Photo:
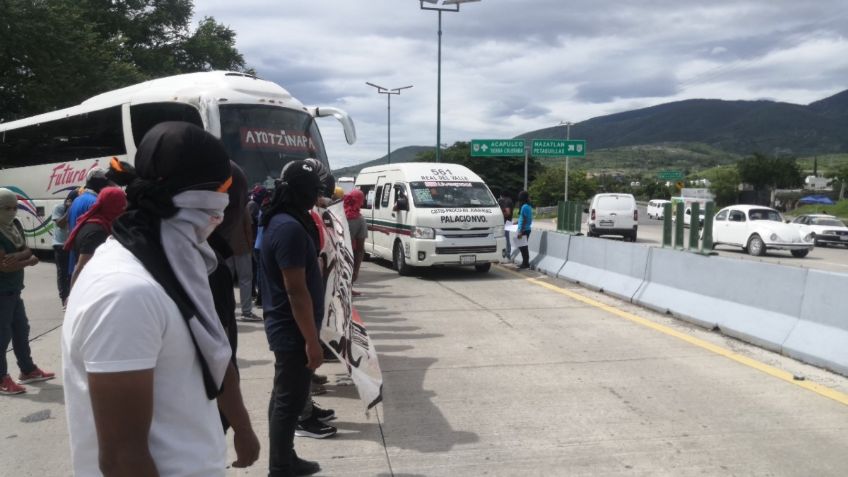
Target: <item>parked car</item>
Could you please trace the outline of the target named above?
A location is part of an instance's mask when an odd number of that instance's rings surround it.
[[[822,214],[807,214],[795,218],[791,223],[802,229],[811,231],[813,234],[813,239],[816,246],[824,246],[830,244],[840,244],[848,246],[848,227],[840,220],[834,216]]]
[[[632,242],[636,242],[638,225],[638,212],[635,199],[632,194],[605,193],[596,195],[591,199],[590,206],[583,211],[588,213],[589,217],[587,221],[588,229],[587,236],[594,237],[605,235],[619,235]]]
[[[813,234],[810,230],[800,228],[792,224],[784,223],[784,219],[776,209],[754,205],[735,205],[719,210],[714,219],[714,243],[741,247],[751,255],[760,256],[765,254],[767,250],[789,250],[793,256],[800,258],[804,257],[814,248]]]
[[[671,203],[667,200],[656,199],[654,200],[650,200],[648,203],[646,212],[649,219],[657,219],[662,220],[664,217],[664,208],[665,204]]]

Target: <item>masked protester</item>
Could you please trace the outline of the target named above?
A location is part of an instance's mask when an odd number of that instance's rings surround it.
[[[68,211],[68,230],[73,230],[76,226],[79,219],[94,205],[101,190],[107,186],[114,185],[108,177],[106,171],[99,169],[92,169],[87,176],[85,186],[79,190],[78,196],[73,200]],[[68,258],[68,277],[72,277],[78,258],[77,254],[71,251]]]
[[[64,246],[70,230],[68,226],[69,211],[71,205],[79,192],[75,189],[70,192],[63,202],[55,207],[52,213],[52,218],[55,225],[53,232],[53,238],[54,260],[56,266],[57,278],[57,286],[63,310],[65,309],[66,301],[70,288],[70,275],[67,270],[69,257],[69,252],[65,250]]]
[[[358,278],[359,270],[364,257],[365,241],[367,237],[367,225],[360,211],[365,199],[364,195],[360,189],[354,189],[345,195],[343,200],[345,215],[347,219],[350,233],[354,258],[354,264],[352,281],[355,282]],[[360,296],[360,292],[352,291],[352,296]]]
[[[95,250],[111,235],[112,224],[117,217],[124,212],[127,204],[126,195],[122,189],[115,187],[106,187],[100,192],[94,205],[77,221],[77,225],[71,232],[64,246],[66,252],[74,251],[78,258],[69,286],[72,287],[87,263],[93,255]]]
[[[517,225],[517,236],[519,239],[523,237],[528,241],[532,230],[533,210],[529,195],[527,191],[521,191],[518,196],[519,208],[519,215]],[[529,268],[529,245],[524,245],[519,247],[522,258],[522,262],[519,266],[520,269],[524,269]]]
[[[261,245],[260,264],[265,328],[270,347],[275,356],[275,372],[273,389],[269,409],[269,476],[307,475],[318,471],[321,467],[317,463],[300,459],[294,451],[293,440],[300,415],[308,399],[312,374],[324,361],[318,333],[324,309],[324,289],[322,276],[318,261],[316,245],[319,241],[318,230],[309,212],[325,189],[313,165],[305,161],[294,161],[286,167],[269,203],[262,211],[263,236]]]
[[[75,475],[175,475],[224,476],[226,471],[226,444],[218,413],[219,409],[235,430],[236,467],[248,466],[258,458],[259,446],[243,404],[227,336],[216,313],[207,275],[217,267],[216,257],[206,240],[222,221],[228,198],[226,191],[232,182],[230,164],[221,141],[190,123],[168,122],[155,125],[142,139],[135,158],[135,178],[127,186],[128,208],[112,225],[112,236],[95,253],[71,291],[63,328],[62,343],[64,391]]]
[[[8,189],[0,188],[0,394],[5,395],[26,393],[26,388],[20,385],[55,378],[54,373],[43,371],[33,362],[29,345],[29,324],[21,294],[24,284],[24,268],[36,265],[39,261],[26,246],[21,231],[14,222],[18,206],[16,195]],[[20,372],[17,382],[13,381],[8,373],[7,355],[6,351],[11,341]]]

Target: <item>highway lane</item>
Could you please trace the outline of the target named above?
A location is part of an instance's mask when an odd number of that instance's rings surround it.
[[[330,440],[297,439],[298,455],[320,461],[326,476],[404,475],[409,476],[547,476],[551,475],[692,476],[710,475],[843,476],[848,463],[848,379],[532,271],[496,267],[487,275],[456,268],[418,271],[414,276],[400,277],[383,262],[365,263],[356,288],[364,294],[355,301],[379,354],[383,375],[384,403],[367,418],[352,386],[343,384],[343,368],[330,363],[320,370],[332,379],[319,403],[336,410],[339,435]],[[11,475],[69,475],[68,448],[61,379],[31,387],[29,395],[5,398],[0,414],[5,429],[0,464]],[[229,469],[227,476],[262,475],[267,458],[267,427],[264,420],[274,363],[259,322],[240,324],[240,357],[244,397],[264,449],[258,466],[244,471]],[[44,333],[32,346],[39,365],[59,371],[60,314],[51,264],[43,263],[29,271],[24,297],[36,329]],[[21,459],[39,445],[50,450],[38,459]]]
[[[843,273],[848,273],[848,247],[816,247],[807,257],[799,259],[794,257],[787,251],[768,251],[764,257],[755,257],[748,254],[738,247],[720,245],[714,250],[719,256],[736,259],[756,261]],[[640,216],[637,243],[653,246],[662,246],[662,220],[647,219],[645,208],[640,206]],[[556,219],[540,219],[533,224],[539,228],[550,230],[555,230]],[[586,215],[583,213],[582,224],[583,234],[587,231],[586,224]],[[684,235],[684,245],[688,247],[689,229],[687,228]],[[600,239],[617,240],[622,240],[617,237],[604,237]]]

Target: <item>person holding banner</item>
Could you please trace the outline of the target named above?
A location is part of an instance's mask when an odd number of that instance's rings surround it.
[[[518,196],[519,206],[519,214],[517,226],[517,239],[529,240],[533,218],[532,204],[530,202],[528,191],[521,191]],[[519,246],[519,248],[522,258],[522,262],[519,268],[524,269],[529,268],[529,245],[525,243]]]
[[[319,232],[309,213],[324,188],[313,166],[305,161],[294,161],[286,167],[269,203],[262,211],[263,237],[260,250],[261,281],[265,329],[269,345],[275,356],[275,374],[269,408],[269,476],[308,475],[320,471],[320,464],[299,458],[294,449],[294,437],[299,417],[308,399],[312,374],[324,361],[318,333],[324,313],[324,285],[316,248]]]

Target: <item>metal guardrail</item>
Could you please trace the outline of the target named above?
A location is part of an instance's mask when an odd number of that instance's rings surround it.
[[[700,223],[700,205],[697,201],[692,203],[690,211],[689,239],[688,248],[684,248],[684,206],[680,205],[675,209],[675,217],[672,222],[672,204],[668,203],[664,205],[663,224],[663,239],[662,244],[663,248],[671,248],[709,255],[713,254],[713,217],[715,213],[715,203],[711,201],[706,203],[703,230]]]
[[[581,231],[581,222],[583,205],[581,202],[571,201],[563,202],[561,201],[557,207],[557,230],[579,235]]]

